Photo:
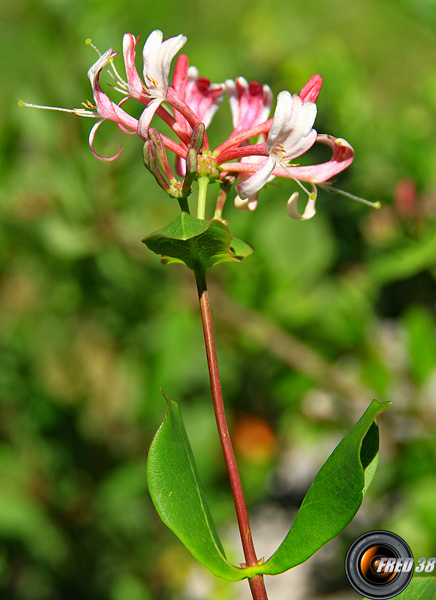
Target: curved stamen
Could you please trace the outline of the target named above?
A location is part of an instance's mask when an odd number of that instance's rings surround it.
[[[49,110],[74,114],[77,116],[80,116],[92,118],[100,118],[100,115],[95,112],[81,108],[71,109],[56,107],[28,103],[20,99],[17,104],[21,107],[27,107],[45,110]],[[87,106],[93,106],[90,102]]]

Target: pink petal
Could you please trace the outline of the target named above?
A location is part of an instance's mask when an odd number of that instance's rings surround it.
[[[101,88],[97,82],[95,90],[94,97],[97,107],[98,113],[105,119],[113,121],[122,126],[131,130],[136,131],[138,126],[138,120],[127,113],[116,104],[110,100],[106,94],[101,89]]]
[[[185,93],[185,101],[197,116],[200,121],[204,123],[206,128],[209,125],[223,98],[224,92],[224,84],[211,84],[208,78],[203,77],[199,77],[197,67],[190,67],[187,74],[188,76]]]
[[[97,107],[97,111],[102,118],[113,121],[122,126],[131,130],[136,131],[138,126],[138,121],[127,113],[111,100],[103,91],[99,83],[99,79],[101,71],[108,63],[110,59],[115,56],[110,48],[88,71],[88,76],[90,80],[93,91],[94,100]]]
[[[316,141],[329,146],[333,152],[331,159],[327,162],[316,165],[296,167],[288,167],[287,169],[292,177],[302,181],[306,181],[316,183],[322,183],[327,181],[348,167],[352,163],[354,156],[354,151],[350,144],[341,138],[337,138],[324,134],[318,135]]]
[[[181,54],[178,58],[175,65],[172,84],[173,88],[182,100],[185,96],[185,91],[187,82],[188,74],[188,68],[189,64],[187,55]]]
[[[114,156],[106,158],[101,156],[95,151],[94,146],[95,136],[97,131],[100,126],[104,121],[103,119],[96,122],[92,128],[89,135],[89,145],[92,152],[94,156],[100,160],[107,162],[113,161],[119,157],[122,151],[122,145],[118,152]]]
[[[233,121],[234,131],[232,135],[244,130],[248,130],[267,119],[271,108],[273,96],[269,86],[265,85],[263,86],[255,80],[249,84],[243,77],[238,77],[235,82],[232,80],[227,80],[225,84],[230,103]]]
[[[299,95],[303,102],[311,102],[315,103],[317,99],[323,83],[322,77],[318,73],[317,75],[312,76],[302,89]]]
[[[143,88],[143,84],[138,74],[135,63],[136,51],[136,47],[139,37],[136,39],[132,34],[128,33],[123,36],[123,52],[126,72],[130,95],[144,103],[148,102],[144,97]]]

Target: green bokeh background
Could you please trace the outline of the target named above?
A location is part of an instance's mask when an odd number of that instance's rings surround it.
[[[224,533],[234,526],[234,515],[213,421],[207,372],[192,278],[179,264],[166,267],[139,242],[144,235],[167,224],[177,213],[177,204],[162,193],[143,166],[140,141],[105,123],[95,145],[106,156],[124,146],[120,159],[106,164],[94,159],[86,143],[91,121],[70,115],[19,109],[16,100],[74,108],[91,95],[86,73],[96,56],[83,42],[89,36],[99,48],[121,50],[123,32],[141,34],[142,41],[157,27],[168,37],[182,32],[189,37],[185,50],[202,74],[217,82],[240,75],[269,84],[276,95],[282,88],[297,92],[313,73],[321,73],[325,81],[318,103],[317,130],[347,139],[356,150],[355,164],[336,183],[345,190],[384,204],[377,212],[320,191],[317,216],[308,223],[291,222],[285,214],[285,201],[295,188],[289,183],[268,186],[254,214],[238,213],[230,201],[224,215],[233,231],[257,249],[244,263],[220,265],[211,272],[211,291],[223,385],[251,515],[288,511],[290,520],[318,467],[373,397],[394,403],[380,420],[382,440],[380,468],[360,514],[310,576],[305,597],[354,597],[342,573],[345,551],[356,536],[370,529],[387,528],[406,538],[417,558],[436,554],[435,476],[436,372],[435,304],[436,206],[436,5],[434,0],[303,0],[270,4],[262,1],[180,2],[51,0],[18,0],[1,8],[0,321],[0,598],[7,600],[138,600],[209,597],[225,600],[242,597],[243,588],[198,575],[208,594],[194,596],[192,581],[197,567],[176,538],[159,523],[145,486],[146,450],[166,410],[159,386],[180,402],[216,521]],[[210,139],[218,145],[230,132],[230,112],[226,99],[210,128]],[[311,160],[324,160],[325,152],[313,149]],[[243,560],[236,545],[231,558]]]

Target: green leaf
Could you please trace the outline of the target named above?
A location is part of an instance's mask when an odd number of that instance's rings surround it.
[[[228,227],[220,220],[201,220],[195,218],[183,211],[170,225],[146,237],[142,240],[150,250],[162,256],[163,264],[174,263],[183,263],[191,269],[195,271],[207,269],[219,263],[231,261],[239,261],[252,252],[252,248],[242,240],[234,239]]]
[[[287,537],[275,553],[261,568],[261,573],[273,575],[281,573],[305,561],[321,547],[341,532],[352,520],[361,504],[364,495],[373,477],[377,465],[379,440],[378,428],[374,418],[389,406],[389,402],[380,403],[373,401],[362,417],[335,449],[319,472],[305,497]]]
[[[395,597],[398,600],[436,600],[436,577],[417,577],[413,578],[405,590]]]
[[[150,447],[147,466],[147,477],[149,489],[154,505],[162,520],[179,538],[196,559],[217,576],[230,581],[239,581],[247,576],[249,570],[236,567],[227,560],[208,506],[182,419],[179,404],[165,396],[168,404],[168,412]]]
[[[235,254],[237,259],[241,260],[249,255],[253,253],[254,250],[252,246],[243,240],[237,237],[233,237],[230,247],[231,251]]]

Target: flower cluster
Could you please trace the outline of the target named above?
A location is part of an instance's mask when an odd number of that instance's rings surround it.
[[[265,184],[276,177],[294,180],[309,196],[304,212],[300,214],[297,207],[298,191],[292,194],[287,205],[287,213],[294,219],[309,219],[315,214],[316,184],[323,184],[350,165],[354,156],[353,149],[345,140],[316,132],[313,127],[317,110],[315,104],[322,85],[321,75],[314,75],[299,93],[279,92],[273,117],[268,119],[273,102],[273,96],[270,88],[255,81],[249,83],[242,77],[219,84],[211,84],[207,78],[200,76],[197,69],[189,66],[187,55],[181,54],[176,62],[171,86],[169,80],[171,62],[187,41],[183,34],[163,41],[163,32],[156,30],[150,34],[143,48],[143,79],[139,76],[135,64],[138,38],[126,33],[123,39],[123,50],[126,78],[121,77],[114,64],[115,52],[111,49],[103,53],[87,73],[92,87],[94,103],[88,102],[80,109],[56,109],[52,107],[37,107],[71,112],[81,116],[98,118],[89,135],[90,150],[101,160],[110,161],[118,157],[123,147],[112,157],[104,158],[95,152],[94,143],[96,133],[103,120],[114,121],[124,133],[137,134],[144,143],[144,162],[161,187],[169,194],[177,198],[186,197],[190,192],[190,185],[195,178],[202,176],[220,181],[227,190],[236,182],[236,207],[253,211],[257,204],[258,193]],[[228,138],[212,151],[205,131],[227,92],[233,120],[233,130]],[[300,166],[292,162],[311,148],[316,142],[329,146],[332,153],[330,161],[310,166]],[[124,96],[118,104],[112,101],[100,85],[100,74],[107,69],[114,82],[113,88]],[[142,115],[137,119],[125,111],[124,104],[131,97],[143,105]],[[165,122],[175,134],[172,140],[150,125],[157,117]],[[168,161],[167,150],[176,155],[175,172],[182,180],[177,179]],[[302,182],[306,182],[310,189],[306,189]]]

